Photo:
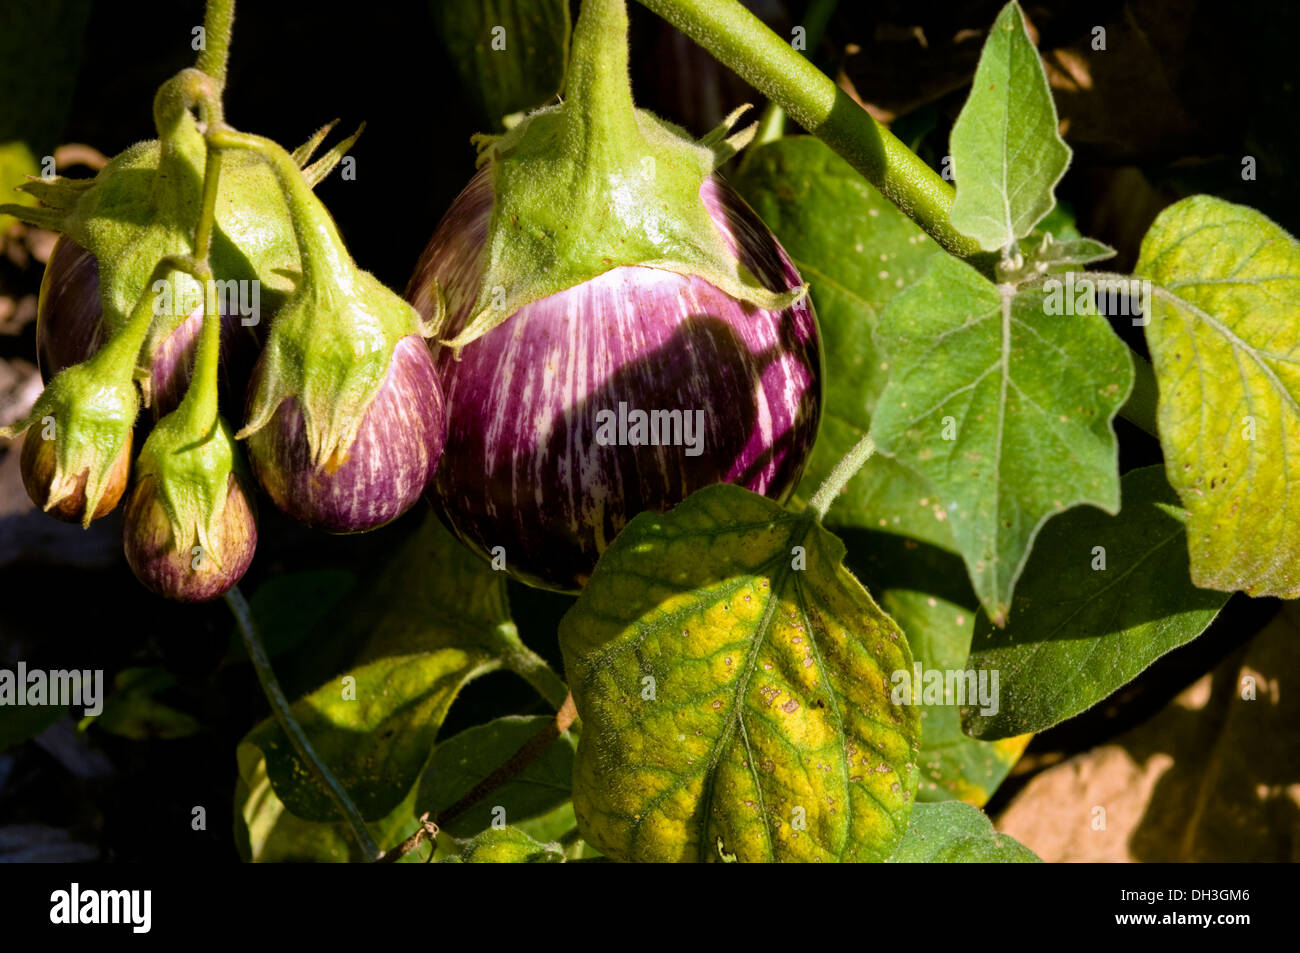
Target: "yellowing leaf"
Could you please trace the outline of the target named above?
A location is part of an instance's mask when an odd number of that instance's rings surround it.
[[[1257,211],[1207,196],[1192,196],[1163,211],[1144,239],[1136,273],[1156,283],[1146,333],[1159,385],[1158,423],[1169,479],[1189,513],[1188,541],[1193,581],[1200,587],[1290,598],[1300,596],[1300,304],[1300,247],[1288,233]]]
[[[842,565],[843,544],[805,514],[791,515],[772,501],[729,484],[701,490],[667,514],[643,513],[629,524],[605,553],[585,591],[561,623],[560,640],[582,727],[575,764],[574,803],[580,830],[590,844],[613,859],[647,861],[883,861],[904,834],[918,779],[919,718],[914,708],[890,703],[889,676],[912,663],[904,636]]]

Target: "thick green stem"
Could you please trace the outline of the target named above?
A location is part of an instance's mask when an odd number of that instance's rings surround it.
[[[225,598],[238,624],[245,646],[276,720],[290,741],[300,759],[313,773],[328,792],[335,805],[344,816],[368,863],[378,859],[379,851],[369,833],[364,820],[340,783],[319,758],[302,728],[293,717],[289,703],[280,686],[255,626],[250,607],[237,586],[227,592]]]
[[[530,684],[542,698],[558,711],[563,705],[569,693],[567,686],[542,658],[524,644],[513,624],[498,625],[493,632],[492,648],[498,653],[504,667],[518,675]]]
[[[875,447],[873,438],[868,434],[859,441],[840,461],[808,502],[807,508],[816,514],[818,521],[823,520],[831,505],[850,479],[862,469],[874,453]]]
[[[985,259],[976,241],[956,231],[948,217],[954,191],[943,179],[795,49],[736,0],[640,0],[645,5],[704,47],[716,58],[785,109],[792,118],[831,147],[949,252],[960,257]]]
[[[219,403],[219,380],[221,315],[209,259],[212,235],[215,225],[215,202],[219,187],[221,164],[221,151],[210,146],[207,151],[200,217],[196,229],[191,274],[198,280],[202,290],[203,308],[203,322],[191,380],[177,412],[194,434],[209,434],[216,425]]]
[[[568,138],[585,140],[588,149],[627,145],[637,137],[635,108],[630,84],[628,49],[628,19],[625,0],[583,0],[579,16],[574,30],[565,89],[565,125]]]
[[[299,286],[320,289],[335,288],[355,270],[332,218],[314,195],[309,184],[289,153],[272,140],[226,128],[210,130],[207,135],[209,144],[220,149],[247,149],[264,157],[276,173],[289,208],[300,252],[302,278]]]
[[[219,91],[215,104],[214,114],[210,116],[210,121],[219,123],[224,119],[220,91],[224,90],[234,14],[234,0],[208,0],[205,13],[204,31],[205,45],[197,57],[196,67],[217,82]]]

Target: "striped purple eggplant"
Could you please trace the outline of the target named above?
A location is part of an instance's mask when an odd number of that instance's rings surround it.
[[[257,527],[252,497],[234,473],[229,475],[227,496],[214,530],[208,533],[204,546],[186,544],[179,547],[166,505],[153,476],[138,479],[131,493],[125,510],[123,543],[126,558],[136,577],[151,591],[166,598],[187,603],[207,601],[219,597],[236,584],[250,566],[257,545]]]
[[[58,238],[44,273],[38,307],[37,340],[39,369],[47,383],[58,371],[86,360],[102,346],[106,336],[100,297],[99,269],[94,255],[65,236]],[[178,406],[188,386],[203,315],[201,306],[195,310],[153,348],[150,381],[151,405],[155,420]],[[223,406],[239,408],[260,345],[255,325],[245,326],[238,314],[223,314],[220,383]]]
[[[285,397],[268,424],[247,437],[248,452],[255,476],[278,507],[308,525],[334,533],[363,532],[386,524],[409,509],[423,494],[442,454],[444,438],[443,397],[429,349],[418,334],[398,340],[384,382],[363,415],[355,438],[342,460],[332,456],[317,467],[312,459],[303,413],[295,397]],[[265,356],[257,365],[249,392],[255,395],[265,372]]]
[[[446,451],[432,488],[440,514],[461,539],[485,556],[503,546],[508,571],[530,584],[568,591],[583,586],[599,556],[628,521],[642,510],[664,511],[705,485],[728,481],[782,501],[793,491],[816,437],[820,415],[821,361],[815,316],[807,296],[783,311],[766,311],[741,303],[701,278],[649,267],[616,267],[589,281],[524,306],[499,326],[465,346],[458,359],[446,348],[437,357],[449,418]],[[485,168],[453,203],[422,257],[406,294],[423,316],[435,313],[439,285],[446,302],[448,321],[440,337],[450,339],[462,329],[481,290],[483,249],[493,205],[492,181]],[[771,291],[800,287],[798,272],[775,238],[737,194],[716,176],[704,180],[699,195],[728,248]]]

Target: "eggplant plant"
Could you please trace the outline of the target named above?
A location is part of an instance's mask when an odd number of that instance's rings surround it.
[[[0,213],[58,233],[38,302],[37,351],[46,389],[6,437],[20,436],[23,482],[37,507],[88,527],[122,500],[125,562],[151,592],[187,604],[225,598],[270,708],[231,758],[238,852],[245,860],[513,862],[1037,861],[1032,848],[998,832],[984,810],[1035,735],[1092,710],[1211,627],[1232,595],[1293,601],[1300,593],[1300,245],[1261,211],[1201,193],[1171,203],[1151,221],[1130,274],[1099,269],[1117,250],[1081,233],[1057,194],[1072,159],[1032,28],[1015,0],[991,24],[937,172],[812,60],[836,3],[812,0],[792,43],[735,0],[639,0],[769,100],[753,123],[739,101],[712,132],[687,131],[635,102],[627,0],[555,0],[492,9],[457,0],[433,14],[466,79],[490,75],[476,102],[496,127],[474,138],[478,168],[467,161],[401,296],[358,265],[315,187],[355,147],[355,134],[312,163],[332,124],[295,151],[227,123],[224,102],[234,0],[209,0],[199,61],[161,84],[153,108],[157,138],[125,150],[91,179],[33,177]],[[287,522],[258,525],[258,488],[276,508],[317,533],[383,532],[389,559],[347,579],[255,559]],[[539,701],[443,732],[462,688],[493,671],[521,677]],[[393,178],[368,201],[390,203],[413,185]],[[1120,451],[1126,432],[1149,454],[1135,467]],[[307,671],[285,695],[272,665]],[[250,571],[260,580],[250,602],[237,584]]]

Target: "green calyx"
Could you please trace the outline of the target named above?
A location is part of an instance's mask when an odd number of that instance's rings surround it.
[[[108,486],[113,469],[130,441],[140,402],[131,377],[134,359],[107,361],[110,350],[107,346],[89,361],[64,369],[49,382],[26,419],[8,428],[0,428],[0,437],[11,438],[31,429],[27,439],[54,440],[55,468],[44,509],[48,511],[77,491],[82,473],[86,475],[83,527],[89,525]]]
[[[532,113],[502,137],[478,137],[481,163],[491,163],[495,201],[488,236],[484,277],[470,322],[446,344],[458,350],[497,326],[523,306],[575,286],[619,266],[649,267],[700,277],[740,301],[768,311],[787,308],[807,292],[804,287],[780,293],[769,290],[731,253],[705,207],[699,191],[710,174],[751,139],[753,128],[727,135],[743,108],[699,142],[680,129],[633,105],[628,71],[627,14],[624,0],[584,0],[574,34],[564,103]]]
[[[213,139],[222,149],[246,149],[261,153],[274,168],[289,206],[301,262],[301,281],[274,320],[265,347],[246,425],[236,436],[243,440],[269,424],[283,400],[294,398],[302,412],[313,465],[333,470],[345,462],[365,413],[385,381],[397,342],[411,334],[429,337],[440,316],[425,325],[413,307],[352,261],[330,216],[311,191],[309,183],[288,153],[269,139],[226,131]]]
[[[188,553],[196,544],[217,569],[221,569],[220,554],[224,549],[218,543],[232,475],[247,482],[243,460],[230,427],[221,417],[214,416],[206,432],[195,433],[195,418],[183,406],[162,419],[149,435],[137,461],[137,481],[150,480],[168,518],[176,551]]]
[[[188,68],[162,84],[155,99],[155,123],[160,138],[135,144],[112,159],[93,179],[33,178],[19,188],[39,201],[41,206],[4,205],[0,209],[34,225],[58,231],[94,255],[98,264],[103,321],[110,336],[122,328],[142,290],[151,285],[150,271],[163,257],[188,255],[201,208],[206,152],[204,136],[193,110],[210,113],[220,103],[210,77]],[[299,263],[288,209],[275,173],[260,155],[241,151],[225,158],[215,209],[215,230],[209,259],[214,276],[225,283],[257,282],[260,312],[273,315],[293,290],[299,275]],[[172,274],[167,292],[155,292],[159,307],[141,360],[146,375],[158,344],[192,313],[191,304],[202,301],[200,284],[186,273]],[[313,163],[307,164],[334,123],[319,131],[293,154],[310,186],[322,180],[354,143],[360,130]],[[251,284],[229,284],[224,294],[238,293],[242,302],[251,301]]]
[[[45,507],[47,511],[75,492],[82,472],[86,474],[83,526],[88,526],[109,483],[110,473],[131,440],[140,401],[133,379],[139,354],[153,317],[151,285],[155,279],[164,279],[172,268],[170,262],[159,262],[145,281],[145,291],[138,298],[127,322],[87,361],[64,369],[49,382],[26,419],[9,428],[0,428],[0,436],[12,438],[31,428],[38,428],[40,438],[55,440],[55,469]]]

